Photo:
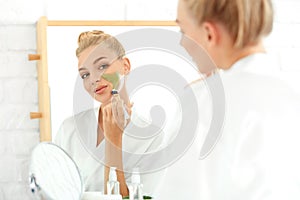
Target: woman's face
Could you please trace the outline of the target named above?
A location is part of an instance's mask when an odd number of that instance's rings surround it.
[[[93,98],[102,103],[108,102],[111,98],[111,92],[113,88],[113,84],[101,77],[104,73],[107,74],[119,73],[122,74],[124,73],[124,60],[119,58],[111,49],[105,48],[100,46],[94,47],[96,46],[91,46],[79,54],[78,59],[78,69],[80,76],[83,80],[83,84],[85,89]]]
[[[198,23],[193,17],[190,13],[184,0],[179,0],[177,14],[177,23],[179,26],[182,33],[182,37],[180,43],[190,55],[197,66],[199,71],[204,74],[210,74],[216,67],[212,62],[209,54],[210,52],[209,45],[206,39],[207,34],[203,25]]]

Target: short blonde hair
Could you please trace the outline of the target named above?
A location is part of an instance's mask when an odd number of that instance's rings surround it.
[[[83,32],[79,35],[78,40],[78,47],[76,50],[76,56],[78,57],[80,54],[82,52],[86,49],[91,46],[101,45],[105,45],[103,46],[110,49],[116,54],[117,57],[123,57],[125,54],[125,52],[124,48],[120,42],[114,37],[102,31],[98,30],[92,30],[94,31],[89,31]]]
[[[252,44],[257,42],[263,37],[267,35],[272,31],[273,23],[273,9],[272,5],[271,0],[184,0],[187,4],[188,8],[197,21],[200,24],[206,21],[214,21],[222,23],[226,28],[231,36],[234,42],[235,47],[242,48],[249,44]]]

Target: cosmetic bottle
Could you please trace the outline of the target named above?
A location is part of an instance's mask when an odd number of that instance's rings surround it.
[[[109,180],[107,182],[107,194],[110,195],[115,195],[120,194],[120,189],[119,182],[117,180],[116,168],[114,167],[110,167],[109,178]]]
[[[143,191],[142,193],[143,184],[141,183],[140,176],[139,172],[137,168],[136,167],[133,171],[131,178],[131,182],[128,186],[129,192],[129,199],[132,200],[143,200]]]

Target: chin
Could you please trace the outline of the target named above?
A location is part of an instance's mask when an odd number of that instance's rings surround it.
[[[105,103],[109,101],[110,101],[111,97],[111,94],[103,94],[105,95],[97,96],[96,96],[95,100],[96,100],[101,103]]]

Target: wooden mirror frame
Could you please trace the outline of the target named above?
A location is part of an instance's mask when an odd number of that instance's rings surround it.
[[[118,21],[85,21],[71,20],[67,21],[59,20],[49,20],[44,16],[38,20],[36,27],[37,41],[37,45],[36,54],[28,54],[28,60],[32,61],[37,60],[38,91],[38,112],[30,112],[30,119],[39,119],[39,123],[40,141],[52,141],[51,124],[50,98],[50,93],[48,81],[48,71],[47,48],[47,26],[177,26],[175,21],[137,21],[122,20]]]

